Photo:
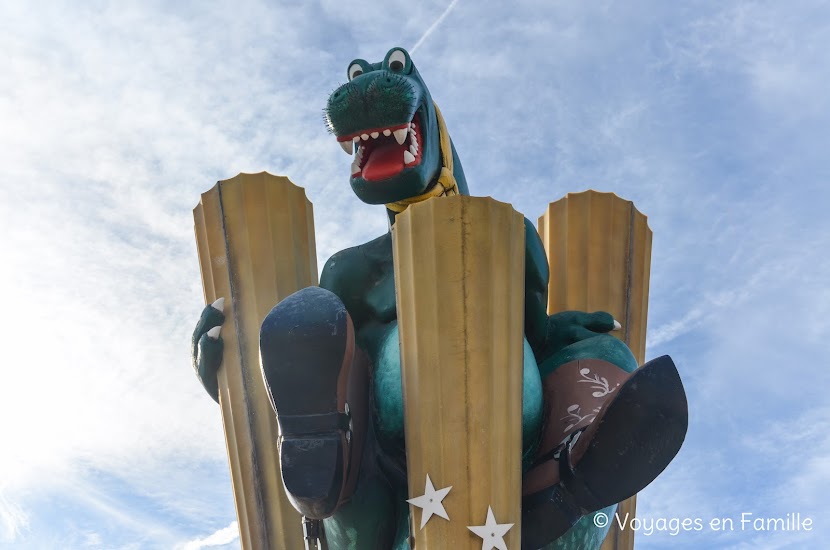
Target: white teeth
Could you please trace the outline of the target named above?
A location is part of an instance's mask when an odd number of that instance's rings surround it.
[[[373,132],[370,134],[373,139],[377,139],[379,135],[379,132]]]
[[[352,139],[353,142],[355,143],[359,143],[360,141],[360,136],[354,136]]]
[[[406,164],[410,164],[414,162],[415,158],[410,151],[406,150],[405,152],[404,150],[404,163]]]
[[[414,122],[410,122],[410,127],[414,129],[415,128],[415,124]]]
[[[392,132],[391,131],[390,129],[386,129],[384,130],[383,131],[383,135],[388,137],[389,136],[390,136]]]
[[[352,155],[353,153],[353,145],[351,141],[340,141],[338,142],[341,147],[347,154]]]
[[[402,146],[404,142],[408,133],[409,128],[403,128],[394,131],[393,133],[398,144]]]
[[[369,135],[367,134],[361,134],[361,139],[365,141],[369,139]]]
[[[359,146],[356,153],[352,164],[351,165],[351,175],[354,176],[361,172],[361,165],[363,162],[363,158],[364,146]]]
[[[418,152],[417,146],[413,144],[413,145],[410,146],[409,151],[413,154],[411,155],[417,156]]]

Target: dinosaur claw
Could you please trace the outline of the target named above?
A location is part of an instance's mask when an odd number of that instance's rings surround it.
[[[210,305],[212,307],[220,312],[223,312],[224,308],[224,297],[220,297]]]
[[[207,336],[213,340],[217,340],[220,334],[221,328],[221,326],[217,326],[207,331]]]
[[[621,325],[615,318],[614,321],[614,328],[611,330],[616,331],[621,330]]]

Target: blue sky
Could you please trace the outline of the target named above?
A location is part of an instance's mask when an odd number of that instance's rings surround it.
[[[11,2],[0,3],[0,288],[4,289],[0,418],[0,548],[238,548],[219,410],[189,370],[188,338],[203,304],[190,214],[201,192],[236,173],[268,170],[304,185],[315,208],[319,266],[334,252],[385,232],[384,209],[360,204],[346,182],[350,163],[322,124],[321,109],[355,56],[377,62],[393,46],[407,47],[447,120],[473,193],[509,202],[532,220],[563,194],[593,188],[634,200],[654,231],[647,356],[672,354],[682,373],[690,402],[690,428],[685,446],[669,470],[639,496],[638,513],[643,519],[781,517],[794,512],[813,519],[813,531],[771,533],[747,530],[637,534],[637,548],[801,548],[830,538],[830,359],[830,220],[830,147],[830,6],[824,1],[568,2],[387,2],[357,7],[341,2]]]

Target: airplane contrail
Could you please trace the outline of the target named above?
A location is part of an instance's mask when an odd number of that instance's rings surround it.
[[[411,49],[410,52],[415,52],[417,49],[425,40],[435,29],[447,16],[457,3],[460,0],[452,0],[451,2],[444,11],[428,29],[424,33],[417,42]]]

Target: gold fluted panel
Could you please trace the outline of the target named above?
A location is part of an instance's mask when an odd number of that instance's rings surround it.
[[[622,324],[622,331],[612,333],[627,343],[640,365],[645,361],[645,350],[652,235],[645,216],[636,209],[633,204],[612,193],[588,192],[572,193],[549,205],[544,215],[539,218],[539,231],[547,253],[551,274],[549,289],[548,313],[554,313],[567,310],[608,311]],[[612,526],[601,550],[632,550],[634,545],[634,531],[630,529],[622,530],[613,522]],[[619,513],[622,518],[627,513],[634,518],[636,507],[636,496],[620,504]]]
[[[443,503],[452,522],[435,516],[420,530],[421,510],[411,506],[411,527],[417,550],[480,550],[483,540],[467,529],[467,525],[484,525],[489,505],[498,523],[514,523],[505,538],[508,548],[521,547],[521,450],[522,368],[524,302],[524,217],[506,204],[487,198],[455,196],[415,204],[398,216],[393,228],[394,255],[405,411],[405,428],[410,497],[422,495],[427,473],[437,489],[453,486]]]
[[[303,190],[284,177],[264,173],[242,174],[218,183],[202,196],[194,212],[196,238],[206,304],[225,296],[225,322],[221,332],[224,342],[223,364],[219,371],[219,395],[242,545],[245,550],[274,549],[291,550],[304,548],[301,518],[287,500],[280,475],[278,452],[278,425],[265,389],[259,361],[259,331],[262,320],[277,302],[299,289],[318,284],[312,207]]]

